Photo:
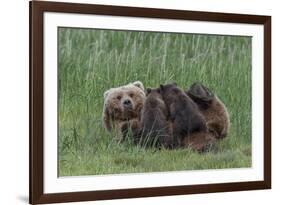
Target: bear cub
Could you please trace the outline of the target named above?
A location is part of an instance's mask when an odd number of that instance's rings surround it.
[[[221,139],[227,136],[230,125],[229,113],[228,112],[225,106],[221,100],[213,93],[206,87],[200,83],[194,83],[186,92],[186,93],[198,106],[200,111],[203,115],[205,117],[208,129],[214,136],[217,139]]]
[[[152,89],[147,87],[147,94],[145,103],[142,111],[141,118],[141,126],[142,128],[138,135],[138,140],[137,138],[138,143],[143,146],[147,146],[160,147],[162,146],[166,148],[171,148],[172,140],[170,130],[170,124],[168,121],[168,111],[165,102],[164,102],[159,88]]]
[[[190,97],[186,95],[186,94],[181,88],[177,87],[177,83],[171,83],[173,84],[160,85],[160,92],[167,107],[169,111],[169,118],[172,123],[173,132],[174,144],[178,146],[184,146],[183,139],[187,137],[190,137],[192,133],[199,132],[207,132],[207,128],[206,123],[204,118],[200,112],[197,106]]]

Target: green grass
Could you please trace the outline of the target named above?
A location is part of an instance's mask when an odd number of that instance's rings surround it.
[[[132,32],[59,28],[59,164],[59,176],[108,174],[167,171],[251,167],[251,37],[215,36],[209,35],[156,33],[148,32]],[[128,140],[124,143],[117,143],[114,137],[114,133],[108,133],[102,125],[103,92],[110,88],[126,84],[137,80],[142,81],[146,87],[158,87],[160,83],[176,81],[179,86],[185,89],[196,81],[200,81],[216,93],[223,101],[229,110],[231,121],[230,134],[209,152],[201,155],[189,149],[169,150],[144,149],[134,145]]]

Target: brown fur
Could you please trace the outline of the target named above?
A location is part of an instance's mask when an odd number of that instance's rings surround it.
[[[141,129],[139,133],[139,138],[138,143],[145,146],[163,146],[169,148],[172,144],[172,139],[168,119],[168,111],[165,103],[160,93],[160,89],[153,89],[147,88],[147,95],[145,103],[142,111],[141,122]]]
[[[140,121],[141,111],[143,107],[145,100],[145,95],[144,88],[142,83],[138,81],[127,85],[115,88],[110,89],[104,93],[104,102],[103,117],[103,121],[105,128],[109,131],[113,131],[111,130],[115,129],[119,132],[118,136],[123,136],[127,133],[128,129],[136,129],[140,127]]]
[[[198,106],[201,113],[202,113],[206,120],[207,126],[209,130],[217,139],[221,139],[227,136],[229,129],[230,125],[230,121],[228,112],[223,102],[206,87],[199,83],[194,83],[187,92],[186,92],[189,97],[194,100]]]
[[[204,118],[200,112],[197,106],[190,97],[187,96],[183,90],[177,87],[175,83],[174,84],[160,85],[161,93],[169,111],[169,118],[173,125],[173,136],[175,145],[183,146],[183,138],[189,138],[193,133],[200,132],[207,132],[207,128],[206,123]]]
[[[182,142],[182,146],[187,147],[188,147],[201,153],[209,150],[216,140],[216,139],[212,134],[207,131],[201,131],[203,132],[198,132],[192,133],[189,137],[185,137]]]

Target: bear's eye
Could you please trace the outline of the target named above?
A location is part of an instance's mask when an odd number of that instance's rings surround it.
[[[135,96],[133,95],[135,94],[131,93],[129,95],[131,98]]]
[[[121,96],[120,95],[116,97],[118,98],[116,99],[121,100]]]

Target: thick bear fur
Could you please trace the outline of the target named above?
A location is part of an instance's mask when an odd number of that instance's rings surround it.
[[[141,120],[141,129],[138,136],[138,143],[144,146],[158,146],[168,148],[170,148],[172,144],[172,140],[170,128],[170,124],[168,120],[168,111],[165,103],[160,92],[159,88],[152,89],[147,87],[147,94],[145,103],[142,111]]]
[[[128,129],[140,129],[140,123],[141,111],[145,102],[146,97],[145,90],[143,84],[139,81],[135,81],[137,82],[130,83],[126,85],[114,88],[107,90],[104,94],[103,122],[104,126],[108,131],[112,131],[114,129],[118,131],[120,139],[123,139],[123,136],[127,134]]]
[[[198,107],[190,97],[181,89],[174,83],[172,84],[160,85],[160,91],[166,105],[169,111],[169,118],[172,122],[172,126],[174,143],[177,146],[185,146],[185,138],[189,138],[193,133],[207,133],[207,128],[206,124],[205,119],[198,109]]]
[[[186,93],[198,106],[200,111],[205,118],[207,125],[209,131],[213,134],[216,139],[221,139],[226,137],[228,133],[230,125],[230,121],[229,114],[223,102],[205,86],[199,83],[194,83],[186,92]]]
[[[208,151],[212,148],[213,145],[216,141],[216,139],[213,135],[213,134],[208,131],[198,131],[200,132],[195,132],[193,133],[188,137],[183,138],[182,142],[182,146],[185,147],[187,147],[197,151],[200,153]]]

